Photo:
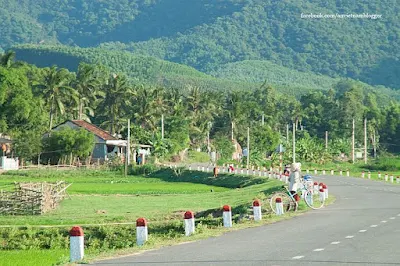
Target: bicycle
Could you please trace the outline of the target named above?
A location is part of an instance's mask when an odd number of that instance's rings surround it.
[[[324,192],[314,191],[313,187],[310,190],[306,183],[303,179],[301,183],[301,188],[293,194],[289,191],[288,186],[283,185],[282,187],[286,191],[281,190],[273,194],[270,200],[270,206],[273,212],[277,214],[276,205],[276,198],[280,198],[283,205],[283,209],[287,211],[297,211],[298,207],[298,203],[295,199],[295,195],[299,195],[305,202],[308,207],[315,210],[320,209],[324,206],[325,201],[325,197],[322,193]],[[302,195],[299,194],[301,191]]]

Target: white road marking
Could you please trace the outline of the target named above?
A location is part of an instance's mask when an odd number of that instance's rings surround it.
[[[386,223],[388,221],[384,220],[382,221],[380,222],[382,223]]]
[[[372,225],[369,227],[377,227],[379,225]]]
[[[394,217],[390,217],[390,219],[394,220],[396,218]]]
[[[331,242],[332,245],[336,245],[340,243],[340,241],[334,241],[336,242]]]
[[[362,233],[368,231],[364,229],[362,230],[360,230],[358,231]]]
[[[300,259],[304,257],[305,256],[296,256],[291,259]]]
[[[355,237],[351,235],[348,236],[344,237],[347,239],[349,239]]]
[[[314,249],[313,251],[317,252],[325,250],[323,249],[325,248],[320,248],[318,249]]]

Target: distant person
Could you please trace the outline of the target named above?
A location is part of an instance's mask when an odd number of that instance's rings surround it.
[[[229,172],[232,173],[234,172],[234,168],[232,164],[231,164],[228,169]]]

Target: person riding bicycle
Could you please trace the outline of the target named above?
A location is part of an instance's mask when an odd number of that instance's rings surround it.
[[[289,190],[292,195],[294,195],[295,200],[299,202],[300,198],[298,194],[296,194],[297,190],[300,188],[301,182],[301,163],[293,163],[291,166],[291,172],[289,178]]]

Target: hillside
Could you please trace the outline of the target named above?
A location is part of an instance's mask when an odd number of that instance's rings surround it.
[[[251,90],[260,87],[264,82],[277,88],[280,92],[290,94],[298,97],[312,90],[328,90],[341,79],[321,75],[317,75],[310,72],[302,72],[283,67],[268,61],[244,61],[225,65],[209,74],[203,73],[191,67],[146,56],[140,56],[124,51],[117,51],[98,48],[82,48],[65,46],[21,45],[12,48],[16,51],[17,59],[42,67],[51,66],[56,63],[59,67],[63,67],[75,72],[80,62],[95,63],[104,65],[116,72],[121,72],[126,74],[132,82],[136,83],[169,87],[187,88],[193,86],[206,89],[223,91],[232,90]],[[363,87],[370,91],[380,92],[379,98],[381,103],[388,98],[400,99],[400,91],[394,91],[382,86],[376,87],[363,83]]]
[[[108,49],[127,50],[139,55],[147,55],[190,66],[207,73],[213,73],[226,64],[246,60],[268,60],[278,65],[306,72],[310,71],[333,77],[348,77],[361,80],[373,85],[382,85],[393,88],[400,89],[400,21],[398,17],[400,10],[397,0],[348,1],[294,0],[277,1],[273,0],[200,0],[196,1],[174,0],[134,0],[130,1],[112,0],[85,1],[81,0],[0,0],[1,9],[0,14],[0,50],[20,43],[59,43],[84,47],[100,46]],[[361,14],[366,13],[383,15],[377,19],[365,18],[308,19],[301,17],[301,13],[308,14]]]

